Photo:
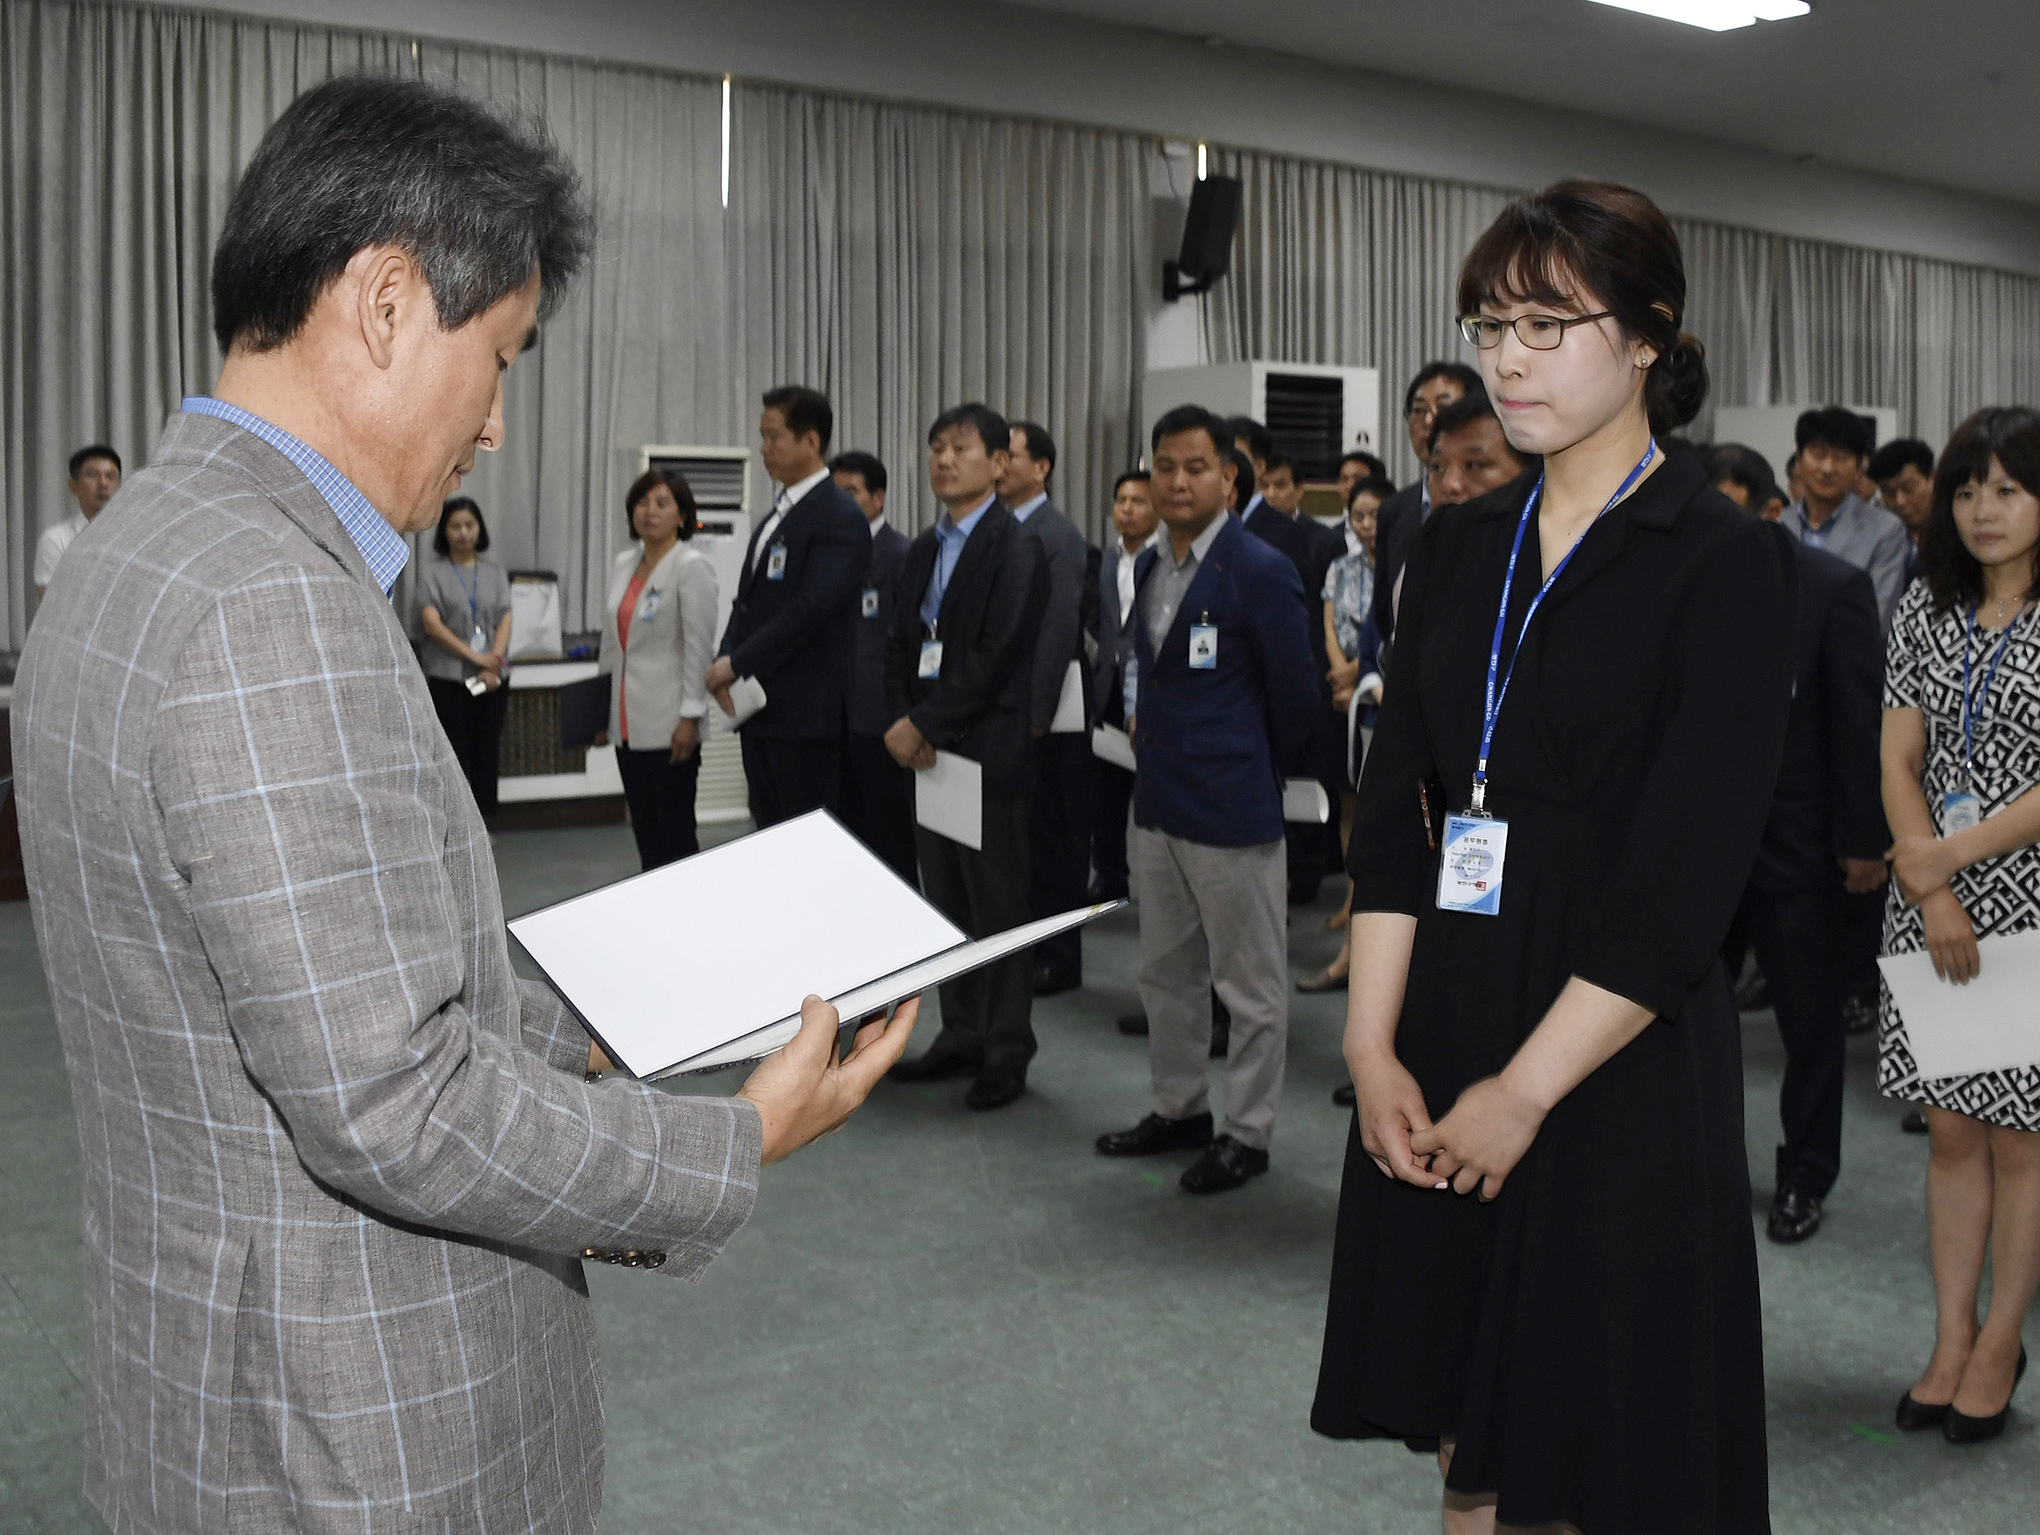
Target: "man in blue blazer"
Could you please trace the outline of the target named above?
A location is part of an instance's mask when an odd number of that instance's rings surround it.
[[[885,521],[889,476],[883,463],[872,453],[855,450],[838,455],[828,465],[833,479],[858,505],[871,535],[870,560],[860,598],[853,680],[848,705],[841,796],[843,823],[912,885],[919,887],[915,848],[914,788],[911,771],[893,760],[882,739],[896,716],[889,710],[885,677],[885,650],[901,595],[902,571],[910,541]]]
[[[1201,407],[1185,405],[1164,414],[1152,435],[1151,493],[1169,538],[1136,562],[1134,742],[1141,762],[1134,793],[1133,865],[1140,898],[1140,990],[1148,1019],[1155,1109],[1133,1128],[1100,1136],[1096,1149],[1109,1156],[1137,1156],[1184,1148],[1204,1150],[1180,1181],[1193,1194],[1232,1189],[1265,1170],[1286,1055],[1288,977],[1282,795],[1285,771],[1309,738],[1318,704],[1302,585],[1291,561],[1244,530],[1225,510],[1232,482],[1227,422]],[[1231,1014],[1224,1129],[1214,1137],[1207,1081],[1213,988]]]
[[[860,592],[871,555],[870,534],[856,504],[831,478],[825,460],[834,417],[827,397],[803,386],[781,386],[764,394],[760,423],[761,458],[778,489],[771,507],[751,536],[726,631],[707,677],[707,688],[728,715],[734,712],[729,688],[740,677],[754,677],[765,690],[766,704],[741,728],[741,749],[753,820],[760,829],[818,808],[840,810],[840,747],[856,642]]]

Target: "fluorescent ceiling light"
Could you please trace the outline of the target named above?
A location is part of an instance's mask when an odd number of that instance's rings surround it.
[[[1718,32],[1748,27],[1757,21],[1779,21],[1807,15],[1812,8],[1808,0],[1592,0],[1596,3]]]

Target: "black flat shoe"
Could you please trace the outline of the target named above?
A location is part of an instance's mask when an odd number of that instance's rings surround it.
[[[1924,1135],[1929,1133],[1929,1126],[1923,1110],[1916,1107],[1908,1111],[1901,1120],[1900,1125],[1902,1132],[1909,1134]]]
[[[1331,1101],[1338,1106],[1351,1108],[1357,1105],[1357,1093],[1355,1085],[1349,1082],[1334,1089],[1331,1095]]]
[[[2009,1415],[2010,1397],[2008,1393],[2006,1405],[1995,1414],[1985,1417],[1971,1417],[1953,1408],[1952,1404],[1946,1409],[1942,1427],[1944,1438],[1951,1444],[1974,1444],[1994,1439],[2003,1433]],[[2027,1364],[2026,1352],[2022,1344],[2011,1394],[2015,1394]]]
[[[887,1072],[887,1080],[910,1083],[931,1082],[978,1075],[982,1063],[962,1053],[937,1046],[932,1047],[916,1059],[900,1061]]]
[[[1095,1148],[1102,1155],[1117,1157],[1146,1156],[1179,1149],[1203,1149],[1212,1143],[1213,1117],[1207,1112],[1185,1119],[1172,1121],[1152,1112],[1131,1129],[1103,1134],[1096,1139]]]
[[[977,1075],[964,1097],[965,1108],[975,1111],[987,1111],[1006,1106],[1019,1099],[1025,1092],[1026,1079],[1024,1070],[1011,1067],[987,1067]]]
[[[1116,1020],[1116,1027],[1121,1034],[1136,1037],[1143,1037],[1148,1035],[1150,1031],[1148,1021],[1144,1013],[1136,1013],[1122,1016]]]
[[[1268,1151],[1249,1147],[1228,1135],[1219,1135],[1201,1157],[1178,1180],[1185,1191],[1195,1194],[1209,1194],[1237,1188],[1253,1177],[1265,1173],[1269,1164]]]
[[[1038,997],[1047,997],[1078,989],[1081,985],[1081,977],[1051,963],[1043,963],[1036,966],[1032,979],[1033,994]]]

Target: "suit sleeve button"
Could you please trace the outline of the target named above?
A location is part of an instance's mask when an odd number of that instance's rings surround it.
[[[643,1266],[648,1269],[655,1269],[663,1265],[668,1256],[662,1251],[654,1251],[644,1255]]]

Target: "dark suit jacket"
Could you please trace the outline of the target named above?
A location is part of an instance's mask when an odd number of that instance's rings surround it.
[[[1881,804],[1879,752],[1884,645],[1875,589],[1862,569],[1794,540],[1792,546],[1798,567],[1797,664],[1782,765],[1751,880],[1767,889],[1826,889],[1840,884],[1839,857],[1880,858],[1890,842]]]
[[[857,503],[827,476],[790,509],[773,530],[770,542],[787,550],[783,578],[768,579],[771,550],[756,550],[764,519],[752,533],[746,563],[718,654],[729,656],[737,675],[755,677],[765,688],[767,705],[743,727],[750,736],[777,739],[835,739],[841,736],[852,676],[861,586],[871,556],[871,536]]]
[[[950,579],[938,617],[944,649],[938,678],[923,681],[917,675],[922,640],[928,637],[918,611],[935,565],[937,542],[933,528],[918,535],[907,552],[886,662],[887,695],[894,718],[907,715],[930,744],[980,762],[987,796],[1023,796],[1031,788],[1032,742],[1029,705],[1031,663],[1048,594],[1048,572],[1039,541],[1026,536],[1009,511],[994,503],[970,533]]]
[[[882,736],[899,716],[888,709],[885,678],[885,655],[900,598],[902,571],[910,540],[888,524],[882,524],[871,536],[871,551],[862,591],[871,593],[872,612],[864,612],[866,598],[860,595],[854,674],[849,710],[849,729],[858,736]]]
[[[1297,523],[1277,512],[1263,500],[1258,500],[1238,519],[1243,529],[1284,554],[1296,569],[1300,582],[1304,579],[1309,557],[1309,539]]]
[[[1322,621],[1324,584],[1331,564],[1347,554],[1343,535],[1299,514],[1294,524],[1304,536],[1306,563],[1301,573],[1309,622],[1309,638],[1317,682],[1325,705],[1330,706],[1331,690],[1328,678],[1329,658]]]
[[[1042,614],[1031,667],[1030,710],[1032,728],[1045,731],[1052,722],[1070,660],[1084,660],[1081,615],[1088,545],[1081,532],[1050,499],[1016,526],[1041,546],[1048,571],[1049,588],[1046,611]]]
[[[1133,625],[1138,622],[1138,603],[1123,626],[1119,620],[1118,570],[1121,561],[1131,559],[1116,536],[1103,552],[1095,585],[1097,646],[1092,668],[1091,689],[1091,723],[1124,728],[1123,678],[1126,658],[1132,653]]]
[[[1392,638],[1394,618],[1393,599],[1396,582],[1414,546],[1422,524],[1423,484],[1421,475],[1416,482],[1398,491],[1383,502],[1377,511],[1376,580],[1374,599],[1374,618],[1377,635],[1383,643]]]
[[[1295,760],[1310,738],[1321,700],[1310,674],[1306,605],[1294,566],[1232,520],[1221,530],[1192,580],[1157,658],[1151,648],[1138,597],[1130,625],[1138,663],[1136,824],[1207,846],[1253,846],[1283,839],[1282,795],[1285,765]],[[1207,671],[1189,667],[1189,627],[1208,620],[1219,629],[1216,665]],[[1159,553],[1148,549],[1136,562],[1137,591],[1153,576]]]

